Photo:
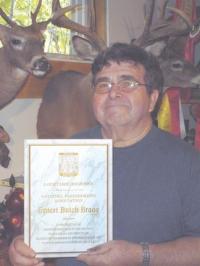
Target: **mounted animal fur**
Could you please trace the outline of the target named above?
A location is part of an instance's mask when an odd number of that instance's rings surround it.
[[[0,15],[6,22],[10,26],[0,25],[0,39],[3,45],[0,49],[0,109],[1,109],[14,99],[22,87],[26,80],[29,74],[33,75],[37,77],[42,77],[50,70],[50,65],[44,54],[44,50],[43,48],[45,40],[42,34],[51,20],[63,15],[62,12],[58,14],[57,12],[53,14],[52,18],[42,22],[37,22],[36,20],[43,0],[39,0],[39,1],[34,13],[31,13],[32,24],[28,26],[21,26],[17,24],[6,15],[4,11],[0,7]],[[65,8],[63,12],[66,12]]]
[[[29,74],[31,74],[37,77],[41,77],[45,75],[49,70],[50,66],[46,58],[45,58],[43,49],[44,41],[42,34],[50,20],[43,22],[37,23],[36,18],[40,8],[42,0],[40,0],[37,7],[35,11],[31,16],[32,18],[32,25],[25,27],[18,25],[7,16],[4,11],[0,7],[0,14],[2,18],[6,21],[9,26],[0,25],[0,39],[3,45],[0,51],[0,109],[2,108],[15,98],[15,97],[25,82]]]

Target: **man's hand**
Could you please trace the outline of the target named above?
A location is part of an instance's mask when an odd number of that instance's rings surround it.
[[[132,266],[141,265],[142,261],[142,250],[140,245],[135,244],[125,241],[118,240],[116,241],[111,241],[105,244],[92,248],[87,251],[87,253],[80,254],[77,258],[79,260],[84,262],[89,266]]]
[[[39,259],[35,258],[35,252],[24,243],[23,236],[17,236],[12,242],[9,248],[9,257],[10,261],[13,266],[44,266],[44,262],[43,262]]]

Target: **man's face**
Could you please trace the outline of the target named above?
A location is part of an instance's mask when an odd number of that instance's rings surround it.
[[[147,93],[146,86],[140,85],[128,92],[122,90],[117,86],[115,84],[122,80],[126,78],[134,80],[142,84],[145,84],[144,77],[145,71],[143,65],[135,65],[127,62],[123,62],[119,64],[112,62],[109,66],[105,66],[97,75],[95,81],[95,85],[102,81],[109,81],[113,83],[112,89],[106,93],[101,93],[95,92],[93,99],[93,107],[95,115],[98,121],[104,126],[116,126],[125,127],[129,126],[134,128],[141,124],[145,124],[146,119],[151,119],[150,113],[154,108],[158,95],[158,91],[154,90],[150,95]]]

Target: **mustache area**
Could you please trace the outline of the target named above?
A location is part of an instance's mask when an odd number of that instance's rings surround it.
[[[129,108],[130,106],[129,102],[121,100],[116,101],[116,100],[114,101],[109,101],[105,102],[104,106],[106,109],[109,108],[126,107]]]

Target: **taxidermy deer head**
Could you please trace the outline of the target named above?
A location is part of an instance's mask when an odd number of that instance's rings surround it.
[[[160,62],[164,77],[164,84],[165,88],[170,87],[178,87],[182,88],[195,87],[200,83],[200,74],[197,68],[193,64],[189,62],[184,59],[184,51],[186,43],[187,38],[197,37],[193,34],[194,28],[197,35],[197,26],[199,29],[199,23],[194,25],[190,21],[187,15],[182,11],[173,7],[167,7],[168,0],[162,1],[161,0],[162,4],[160,8],[160,15],[158,19],[153,23],[153,18],[156,1],[154,0],[148,0],[146,5],[145,12],[146,21],[143,33],[141,35],[137,40],[133,40],[132,43],[143,47],[157,56]],[[166,18],[166,9],[170,10],[177,17],[171,16]]]
[[[42,22],[35,22],[42,2],[43,1],[39,0],[37,7],[34,13],[31,14],[32,22],[30,26],[25,27],[18,25],[7,16],[4,11],[0,7],[0,14],[2,18],[6,21],[9,26],[0,25],[0,39],[3,45],[3,46],[0,50],[0,109],[2,108],[15,98],[16,95],[19,91],[25,82],[29,74],[31,74],[37,77],[43,77],[49,70],[50,66],[47,60],[44,55],[43,47],[44,43],[44,39],[41,33],[46,29],[47,25],[50,21],[50,19],[46,21]]]

